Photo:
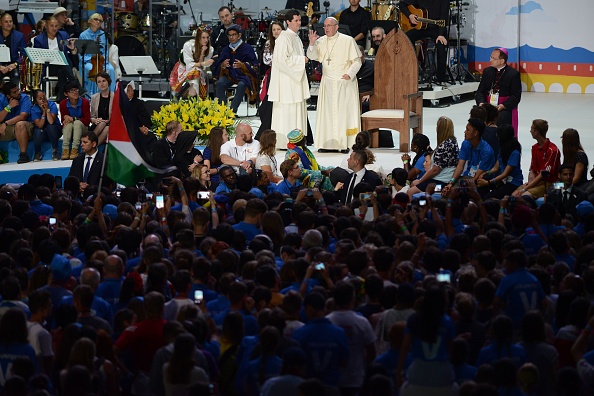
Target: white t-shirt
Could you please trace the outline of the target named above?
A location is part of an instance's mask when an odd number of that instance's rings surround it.
[[[339,386],[346,388],[357,388],[362,386],[364,380],[366,367],[366,358],[365,347],[370,344],[374,343],[376,339],[376,335],[367,319],[351,310],[349,311],[335,311],[326,316],[333,324],[344,329],[347,335],[350,357],[347,368],[341,369],[341,376]]]
[[[270,156],[263,154],[262,155],[258,155],[256,158],[255,168],[258,169],[262,169],[262,166],[266,165],[270,167],[271,169],[272,174],[276,176],[279,176],[276,158],[274,156]]]
[[[30,344],[34,349],[37,356],[40,357],[46,357],[53,356],[52,344],[52,340],[51,336],[47,330],[40,324],[36,322],[31,322],[27,321],[28,333],[28,340]]]
[[[164,311],[163,318],[168,321],[176,320],[178,314],[182,307],[188,305],[194,305],[194,301],[190,299],[173,299],[164,304]]]
[[[254,140],[250,143],[245,143],[239,147],[234,139],[232,139],[222,145],[220,151],[220,155],[226,155],[237,160],[241,162],[246,161],[252,158],[256,158],[258,153],[260,149],[260,145],[258,141]],[[239,170],[237,166],[232,167],[237,171]]]
[[[58,42],[57,37],[53,39],[49,39],[48,37],[48,49],[53,50],[59,50]]]

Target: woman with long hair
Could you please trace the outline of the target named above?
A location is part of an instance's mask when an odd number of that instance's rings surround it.
[[[403,368],[409,352],[412,358],[412,362],[407,371],[407,381],[401,389],[402,395],[415,394],[415,389],[431,388],[443,395],[457,394],[456,390],[454,370],[449,360],[449,347],[456,335],[452,319],[446,313],[447,299],[445,290],[438,285],[428,287],[425,293],[419,310],[411,315],[407,321],[405,338],[402,345],[396,374],[399,387],[402,383]]]
[[[11,376],[10,368],[15,359],[22,357],[28,357],[34,365],[36,373],[40,372],[38,361],[34,348],[29,344],[28,337],[28,330],[26,317],[24,312],[19,308],[11,308],[4,314],[0,320],[0,356],[3,356],[0,360],[0,367],[2,378],[6,379]]]
[[[104,143],[107,139],[109,128],[109,123],[112,110],[112,106],[114,95],[109,88],[112,82],[108,73],[104,72],[99,72],[96,77],[96,84],[99,90],[96,94],[92,95],[90,104],[91,120],[91,124],[89,130],[94,132],[98,137],[98,146]]]
[[[196,351],[196,342],[194,336],[188,333],[182,333],[177,336],[174,342],[174,346],[173,353],[170,360],[162,367],[165,391],[166,396],[186,394],[189,387],[199,382],[208,382],[208,376],[204,370],[197,366],[194,358]]]
[[[271,182],[276,184],[284,179],[279,174],[277,161],[275,157],[276,151],[276,132],[270,129],[265,129],[260,136],[260,149],[256,157],[255,168],[263,171]]]
[[[194,167],[192,172],[192,176],[198,179],[200,186],[199,191],[209,191],[211,186],[211,177],[210,170],[208,166],[204,164],[199,164]]]
[[[277,257],[280,253],[280,247],[282,246],[284,239],[286,235],[284,224],[282,218],[278,212],[274,211],[269,211],[262,214],[261,225],[263,233],[267,235],[272,240],[274,248],[274,252]]]
[[[216,188],[218,185],[220,180],[218,172],[218,168],[223,164],[220,158],[220,147],[230,139],[225,128],[221,127],[214,127],[210,132],[208,144],[204,151],[203,156],[204,160],[203,163],[210,168],[210,180],[212,184],[212,188]]]
[[[415,193],[424,192],[428,185],[432,183],[442,186],[446,185],[452,177],[458,163],[459,149],[457,141],[454,135],[454,126],[452,120],[447,117],[443,116],[438,119],[436,128],[437,136],[437,146],[432,155],[432,166],[421,178],[413,181],[408,192],[409,197],[412,197]]]
[[[587,182],[587,171],[589,163],[588,157],[583,148],[580,141],[580,137],[578,131],[572,128],[568,128],[563,133],[561,137],[563,156],[563,164],[568,164],[574,166],[574,177],[572,183],[574,186],[579,187],[583,185]]]
[[[276,353],[280,342],[280,336],[278,330],[272,326],[265,326],[260,333],[260,355],[249,362],[246,371],[244,386],[244,391],[247,396],[257,396],[261,394],[262,387],[265,381],[270,378],[279,375],[281,370],[282,360]]]
[[[268,30],[267,39],[262,56],[262,71],[263,78],[261,86],[260,97],[261,102],[259,108],[258,113],[260,117],[261,124],[255,136],[255,140],[260,140],[261,134],[266,130],[271,128],[272,108],[272,103],[268,99],[268,93],[267,95],[270,79],[270,74],[275,44],[275,41],[284,29],[284,26],[279,21],[272,21]]]
[[[484,174],[477,181],[477,185],[482,188],[491,187],[495,188],[490,192],[483,197],[486,199],[492,198],[501,199],[507,195],[511,195],[517,188],[523,184],[523,176],[521,168],[521,146],[516,137],[514,129],[511,125],[504,125],[498,128],[497,132],[500,142],[500,149],[499,156],[493,168]],[[496,176],[489,179],[492,175]]]
[[[184,84],[188,82],[187,93],[188,96],[195,96],[199,95],[200,98],[205,99],[208,92],[208,81],[206,69],[214,63],[213,56],[214,50],[210,43],[210,32],[205,30],[196,30],[196,38],[189,40],[184,44],[177,69],[178,75],[178,80],[176,85],[172,87],[174,91],[179,92],[185,89]]]
[[[412,181],[418,178],[422,178],[426,171],[424,165],[425,157],[428,152],[432,152],[429,139],[426,135],[418,133],[413,136],[411,143],[411,151],[415,153],[415,157],[411,160],[410,155],[406,153],[401,156],[403,163],[403,167],[408,173],[408,180]]]

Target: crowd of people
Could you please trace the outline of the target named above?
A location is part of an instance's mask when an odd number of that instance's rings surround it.
[[[461,144],[456,138],[452,121],[444,116],[437,121],[435,150],[426,135],[414,134],[411,155],[402,154],[402,165],[387,173],[375,164],[367,132],[358,133],[351,153],[335,168],[318,164],[301,130],[290,131],[284,161],[276,164],[276,131],[265,129],[257,142],[249,125],[240,123],[231,138],[224,128],[214,128],[204,152],[191,151],[187,173],[165,177],[157,189],[149,192],[142,184],[122,189],[107,181],[99,192],[96,174],[87,174],[83,184],[85,157],[80,156],[60,189],[51,175],[34,175],[16,190],[7,184],[0,189],[0,298],[0,384],[3,394],[80,394],[361,395],[390,394],[413,395],[585,395],[594,392],[592,340],[594,279],[594,206],[589,198],[588,160],[575,129],[564,130],[560,149],[547,138],[548,123],[541,119],[532,120],[531,133],[535,142],[527,182],[520,161],[522,150],[511,125],[497,126],[497,108],[489,103],[472,107]],[[85,131],[81,138],[85,154],[99,162],[96,133]],[[173,145],[184,134],[174,120],[167,128]]]

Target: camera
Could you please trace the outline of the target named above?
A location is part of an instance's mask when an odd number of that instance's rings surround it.
[[[553,184],[555,190],[562,190],[564,187],[564,183],[562,182],[555,182],[554,185]]]
[[[312,189],[308,189],[306,193],[307,198],[308,197],[312,197],[313,196],[313,192]]]
[[[427,201],[424,199],[420,199],[419,202],[419,206],[426,206]]]
[[[62,189],[62,176],[58,176],[60,175],[56,176],[55,177],[55,183],[56,189]]]
[[[371,193],[360,193],[359,195],[359,199],[363,201],[372,199],[371,198]]]
[[[324,263],[318,263],[315,265],[315,269],[319,271],[323,271],[325,268],[325,267]]]
[[[146,193],[146,200],[148,201],[153,199],[153,193]]]
[[[207,191],[199,191],[198,194],[198,198],[201,199],[209,199],[210,197],[210,193]]]
[[[438,282],[443,282],[450,283],[451,281],[451,275],[447,273],[442,273],[444,274],[438,274],[437,273],[436,278]]]
[[[57,219],[54,217],[50,217],[49,220],[49,230],[53,232],[55,230],[57,222]]]
[[[139,211],[142,209],[142,205],[141,202],[136,202],[135,207],[136,210]]]
[[[438,185],[435,186],[434,192],[441,192],[442,190],[442,186],[438,184]]]
[[[156,208],[160,209],[164,207],[164,199],[163,195],[157,195],[156,198]]]

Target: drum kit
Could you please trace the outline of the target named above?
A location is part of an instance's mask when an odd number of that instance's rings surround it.
[[[118,46],[119,52],[119,56],[139,56],[152,55],[158,65],[168,65],[168,54],[166,50],[169,39],[175,29],[169,26],[173,21],[177,21],[177,4],[174,2],[162,1],[152,1],[152,13],[147,13],[140,15],[126,10],[126,9],[115,6],[108,2],[102,3],[97,3],[97,6],[101,6],[109,10],[113,9],[115,22],[112,28],[111,18],[105,18],[106,23],[105,28],[106,31],[113,31],[115,39],[114,44]],[[152,37],[152,49],[149,45]]]

